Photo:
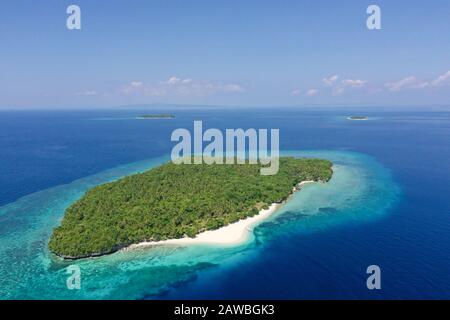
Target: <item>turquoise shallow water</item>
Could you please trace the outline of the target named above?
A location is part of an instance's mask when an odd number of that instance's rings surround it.
[[[67,206],[81,196],[85,191],[93,186],[150,168],[168,160],[166,156],[119,167],[63,185],[31,194],[0,208],[0,296],[4,299],[103,299],[137,299],[158,297],[162,294],[176,292],[178,286],[195,281],[197,277],[214,270],[215,276],[220,276],[220,270],[257,256],[264,252],[266,245],[276,241],[289,241],[289,237],[326,230],[343,224],[368,223],[372,220],[382,218],[396,202],[400,193],[388,170],[370,157],[357,153],[337,151],[288,151],[286,155],[328,158],[334,162],[335,173],[330,183],[307,185],[272,216],[254,229],[254,233],[248,242],[238,246],[211,246],[201,245],[185,247],[169,246],[123,251],[105,257],[67,262],[55,258],[47,251],[47,242],[53,227],[57,226]],[[66,286],[66,266],[77,264],[81,270],[81,290],[68,290]]]

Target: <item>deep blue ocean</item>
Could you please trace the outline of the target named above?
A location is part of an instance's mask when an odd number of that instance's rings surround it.
[[[450,109],[362,108],[172,108],[168,106],[161,110],[25,111],[1,111],[0,119],[0,298],[38,299],[47,298],[77,299],[86,298],[172,299],[177,298],[200,299],[382,299],[450,299]],[[280,128],[280,148],[288,154],[326,157],[337,164],[336,176],[329,186],[309,185],[272,218],[255,229],[252,241],[238,248],[160,248],[121,253],[80,262],[82,273],[82,290],[72,291],[65,287],[65,267],[70,263],[58,261],[47,252],[46,245],[52,228],[58,225],[66,207],[81,196],[89,187],[149,168],[166,160],[174,144],[170,140],[171,132],[177,128],[193,129],[193,120],[202,120],[204,128]],[[368,290],[366,268],[374,264],[381,267],[382,290]],[[137,115],[149,113],[173,113],[177,118],[169,120],[136,120]],[[351,121],[346,118],[354,114],[370,116],[368,121]]]

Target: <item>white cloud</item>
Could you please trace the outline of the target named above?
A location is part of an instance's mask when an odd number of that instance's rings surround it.
[[[332,95],[339,95],[343,93],[347,90],[351,90],[364,88],[367,85],[368,81],[359,79],[346,79],[339,81],[339,75],[331,75],[331,76],[323,78],[322,81],[325,87],[329,87],[331,91]],[[317,96],[319,94],[320,90],[316,88],[312,88],[304,92],[300,89],[293,90],[291,93],[292,96],[298,96],[303,94],[309,97]]]
[[[395,92],[402,91],[400,90],[407,89],[422,89],[428,86],[428,82],[424,82],[419,80],[415,77],[414,76],[410,76],[396,82],[385,83],[385,87],[389,90]]]
[[[320,92],[318,91],[320,90],[312,88],[314,89],[310,89],[305,92],[304,90],[300,89],[296,89],[291,92],[291,95],[294,96],[299,96],[304,94],[305,95],[309,97],[315,96]]]
[[[384,85],[387,89],[391,91],[396,92],[406,89],[416,89],[435,88],[450,85],[450,70],[445,73],[439,76],[435,79],[430,81],[423,81],[418,79],[414,76],[410,76],[400,80],[396,82],[389,82]]]
[[[183,79],[182,82],[184,84],[188,84],[192,82],[193,82],[193,80],[188,78],[189,79]]]
[[[120,92],[125,95],[135,94],[133,95],[158,96],[203,96],[212,95],[218,93],[241,93],[245,91],[244,88],[239,85],[234,83],[222,84],[218,83],[197,81],[189,78],[184,79],[174,76],[173,76],[166,80],[156,83],[146,83],[134,81],[123,86]]]
[[[223,91],[228,92],[244,92],[244,89],[240,86],[236,84],[227,84],[223,86]]]
[[[316,96],[319,92],[319,90],[317,89],[309,89],[305,94],[307,95],[305,96],[311,97]]]
[[[326,87],[331,87],[332,89],[332,94],[335,95],[339,95],[343,93],[348,89],[358,89],[362,88],[367,84],[367,80],[353,79],[345,79],[339,82],[339,80],[338,82],[339,76],[337,75],[333,75],[322,79],[322,81]]]
[[[343,93],[348,89],[359,89],[363,88],[367,84],[367,80],[353,79],[346,79],[341,81],[338,85],[334,86],[334,88],[332,94],[335,95],[339,95]]]
[[[174,76],[171,77],[165,82],[170,85],[174,85],[180,83],[182,80],[181,79]]]
[[[372,94],[382,92],[384,88],[391,92],[398,92],[404,90],[422,90],[435,88],[450,87],[450,70],[432,80],[425,81],[413,76],[406,77],[398,81],[387,82],[382,85],[371,84],[369,81],[360,79],[343,79],[342,81],[338,75],[333,75],[323,78],[322,81],[324,87],[328,87],[334,97],[349,91],[356,90],[363,90],[367,93]],[[305,95],[310,97],[315,96],[319,93],[319,89],[311,89],[305,92],[300,89],[296,89],[291,92],[291,96],[296,96]]]
[[[342,84],[344,87],[359,88],[363,87],[367,82],[368,81],[358,79],[352,80],[354,79],[346,79],[342,81]]]
[[[343,87],[338,87],[334,89],[332,93],[335,96],[342,94],[345,90],[345,88]]]
[[[323,78],[322,81],[326,86],[333,86],[333,85],[338,79],[339,78],[338,75],[332,75],[327,78]]]
[[[134,81],[129,84],[133,87],[139,87],[143,85],[143,82],[139,81]]]
[[[85,90],[87,91],[80,92],[75,95],[82,96],[94,96],[98,95],[98,92],[94,90]]]
[[[430,85],[433,87],[438,87],[446,85],[450,85],[450,70],[448,71],[431,82]]]

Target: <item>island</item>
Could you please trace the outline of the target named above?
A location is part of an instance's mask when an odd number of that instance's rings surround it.
[[[136,118],[140,119],[171,119],[175,118],[175,116],[171,114],[144,114],[146,115],[141,115]]]
[[[368,117],[366,116],[351,116],[346,119],[350,120],[368,120]]]
[[[48,246],[51,252],[64,259],[75,259],[105,255],[142,242],[157,242],[170,239],[194,238],[200,233],[209,232],[257,215],[274,204],[284,202],[304,181],[327,182],[333,175],[332,164],[329,160],[303,158],[281,157],[278,174],[267,176],[260,175],[261,164],[174,164],[170,162],[144,172],[125,177],[115,181],[97,186],[89,190],[77,201],[67,208],[61,224],[53,230]]]

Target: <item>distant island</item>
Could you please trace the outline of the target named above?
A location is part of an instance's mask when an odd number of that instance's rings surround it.
[[[175,118],[175,116],[171,114],[144,114],[146,115],[141,115],[136,118],[140,119],[171,119]]]
[[[268,176],[260,175],[260,164],[206,165],[174,164],[170,162],[153,169],[92,188],[80,199],[68,208],[60,226],[54,229],[48,245],[51,252],[63,258],[74,259],[98,256],[114,252],[131,245],[151,241],[155,242],[165,240],[191,238],[205,231],[214,230],[256,215],[273,204],[284,202],[302,181],[329,181],[332,176],[332,163],[326,160],[316,159],[300,159],[289,157],[281,157],[279,171],[276,175]]]
[[[351,116],[346,119],[350,120],[368,120],[368,117],[366,116]]]

